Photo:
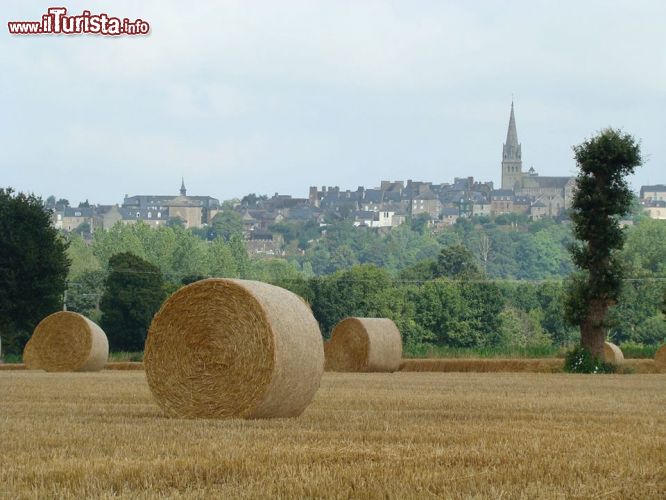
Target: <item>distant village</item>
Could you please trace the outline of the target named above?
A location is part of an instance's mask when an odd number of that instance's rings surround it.
[[[512,102],[506,139],[501,157],[501,188],[496,190],[492,182],[478,182],[472,177],[456,178],[450,183],[435,184],[421,181],[382,181],[378,187],[368,188],[360,186],[355,190],[342,190],[337,186],[310,187],[307,199],[275,193],[272,197],[248,195],[235,205],[223,207],[237,211],[242,218],[246,240],[266,242],[272,240],[271,226],[280,222],[302,222],[313,221],[323,224],[332,218],[352,219],[356,227],[387,229],[402,224],[410,217],[420,216],[426,218],[434,231],[453,224],[461,217],[484,216],[498,216],[502,214],[523,214],[533,220],[564,216],[571,203],[576,178],[540,176],[533,168],[523,172],[521,145],[518,140],[514,107]],[[70,232],[86,224],[88,234],[97,229],[108,229],[118,223],[127,224],[142,222],[152,227],[159,227],[175,220],[186,228],[199,228],[207,226],[223,208],[219,200],[210,196],[189,196],[183,178],[178,195],[126,195],[121,205],[91,205],[75,207],[58,205],[53,197],[47,201],[47,208],[52,209],[54,227]],[[640,200],[649,217],[666,220],[666,185],[641,186]]]

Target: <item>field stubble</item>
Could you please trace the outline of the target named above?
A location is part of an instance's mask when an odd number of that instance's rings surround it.
[[[313,404],[297,419],[209,421],[166,418],[152,399],[142,371],[109,371],[93,374],[51,374],[27,371],[0,372],[0,498],[129,496],[143,498],[161,496],[211,497],[318,497],[575,498],[659,498],[666,489],[666,375],[598,376],[554,374],[463,373],[325,374]]]

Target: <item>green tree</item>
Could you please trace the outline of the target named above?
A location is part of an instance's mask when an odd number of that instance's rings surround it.
[[[37,323],[49,314],[61,309],[66,279],[70,263],[66,253],[68,245],[51,225],[50,213],[44,210],[42,200],[35,196],[21,193],[15,194],[11,188],[0,189],[0,284],[0,335],[6,352],[16,354],[20,353]]]
[[[512,348],[522,349],[534,347],[548,347],[552,344],[552,340],[544,331],[541,325],[539,312],[536,308],[528,312],[509,307],[504,309],[500,314],[501,328],[501,344],[507,347]]]
[[[175,217],[170,217],[167,221],[166,226],[170,228],[179,228],[184,229],[186,224],[185,225],[185,220],[179,216],[173,216]]]
[[[237,236],[242,237],[243,233],[243,220],[240,214],[231,210],[223,210],[215,215],[211,222],[211,226],[215,237],[220,237],[226,241],[230,241],[232,237]]]
[[[238,267],[237,267],[232,250],[229,244],[220,238],[217,238],[208,245],[207,251],[208,269],[208,274],[213,277],[239,277]]]
[[[443,248],[438,256],[434,274],[438,277],[446,277],[454,279],[477,279],[482,278],[483,274],[473,254],[464,245],[456,245]]]
[[[666,277],[666,251],[664,251],[664,242],[666,242],[666,221],[646,218],[641,220],[634,226],[628,229],[627,240],[623,252],[625,260],[634,270],[643,270],[647,272],[652,276]]]
[[[428,228],[430,221],[430,215],[427,213],[420,213],[410,219],[410,226],[412,230],[420,234],[425,234]]]
[[[91,233],[91,227],[89,223],[87,222],[83,222],[77,226],[73,231],[75,234],[89,237]]]
[[[68,236],[69,242],[67,250],[67,254],[71,264],[69,270],[69,281],[74,280],[83,273],[99,270],[102,268],[99,261],[93,252],[93,247],[84,241],[82,236],[72,234]]]
[[[609,308],[616,302],[620,292],[623,273],[618,255],[626,238],[618,220],[630,210],[633,197],[626,179],[642,162],[639,143],[631,136],[612,129],[605,129],[596,136],[573,148],[580,172],[577,178],[571,213],[573,232],[577,242],[570,247],[574,263],[582,272],[576,277],[570,289],[568,315],[573,324],[579,326],[581,333],[581,344],[593,357],[602,359],[607,330],[606,320]]]
[[[94,270],[84,272],[68,282],[67,297],[67,309],[81,314],[98,323],[101,318],[100,301],[103,294],[106,277],[106,272],[101,270]]]
[[[105,291],[100,304],[102,312],[101,326],[106,333],[109,339],[110,348],[115,351],[139,351],[143,350],[147,332],[153,316],[157,311],[165,297],[164,284],[161,271],[158,267],[135,255],[127,252],[113,255],[109,260],[109,272],[105,285]]]
[[[384,270],[371,265],[359,265],[326,277],[312,280],[311,284],[314,294],[312,305],[313,312],[320,324],[323,334],[328,336],[333,326],[346,317],[353,316],[387,317],[395,320],[400,318],[404,305],[404,298],[401,290],[394,286],[390,275]]]

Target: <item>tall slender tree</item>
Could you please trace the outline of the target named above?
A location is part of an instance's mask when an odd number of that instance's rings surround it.
[[[621,290],[623,271],[618,255],[625,241],[625,234],[619,223],[621,217],[630,211],[632,203],[632,194],[626,179],[642,162],[640,146],[631,135],[609,128],[573,148],[579,170],[572,204],[571,217],[573,224],[573,234],[577,240],[570,249],[574,263],[582,271],[573,279],[568,298],[568,317],[572,324],[580,327],[582,347],[601,360],[608,328],[606,320],[609,308],[616,302]]]

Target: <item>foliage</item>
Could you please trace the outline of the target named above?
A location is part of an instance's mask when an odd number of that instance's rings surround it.
[[[489,283],[465,283],[439,278],[409,290],[408,301],[414,305],[414,318],[417,324],[432,334],[435,344],[456,347],[470,347],[493,346],[499,344],[499,314],[503,306],[503,300],[496,286]]]
[[[543,345],[526,347],[522,348],[502,346],[488,347],[466,348],[432,345],[425,350],[423,357],[434,358],[548,358],[563,357],[564,355],[562,348],[551,345]]]
[[[143,350],[147,331],[153,316],[157,311],[165,297],[164,285],[161,272],[158,267],[131,253],[125,252],[111,256],[109,263],[109,272],[105,285],[105,291],[100,304],[102,312],[101,327],[107,333],[111,350],[138,351]]]
[[[658,344],[647,345],[635,342],[629,342],[618,345],[626,359],[653,359],[660,346],[659,342]]]
[[[565,361],[564,370],[569,373],[581,373],[590,374],[611,373],[615,373],[616,369],[616,366],[610,363],[605,363],[598,358],[593,356],[588,350],[581,346],[578,346],[565,354]]]
[[[211,222],[211,234],[212,238],[220,237],[225,241],[229,241],[233,237],[242,237],[243,233],[243,221],[241,216],[238,212],[231,210],[223,210],[214,216]]]
[[[100,270],[102,267],[96,256],[94,255],[92,245],[88,244],[81,236],[71,233],[68,237],[68,242],[67,255],[71,263],[68,278],[70,281],[75,280],[81,275],[85,273]]]
[[[399,290],[392,286],[392,279],[385,270],[369,265],[355,266],[348,270],[338,272],[325,279],[314,279],[310,281],[314,292],[314,299],[312,303],[312,309],[321,326],[322,333],[328,338],[333,327],[341,320],[349,316],[387,317],[392,319],[399,317],[404,301]]]
[[[634,198],[626,179],[642,161],[639,146],[632,136],[612,129],[605,129],[596,136],[573,148],[580,171],[572,204],[571,217],[573,224],[573,234],[577,242],[571,245],[571,252],[574,263],[583,273],[573,284],[569,298],[572,323],[580,327],[582,345],[594,355],[601,356],[607,327],[606,320],[608,308],[616,302],[620,294],[623,269],[618,255],[626,238],[618,220],[630,210]]]
[[[109,353],[109,361],[116,362],[143,362],[143,351],[132,352],[120,351]]]
[[[285,236],[288,258],[250,258],[242,237],[208,239],[207,227],[199,231],[174,227],[152,228],[144,224],[118,225],[106,232],[96,231],[91,245],[75,235],[69,235],[70,275],[69,301],[82,299],[79,308],[95,315],[94,305],[75,295],[83,276],[105,269],[112,254],[129,250],[159,268],[168,294],[191,280],[211,276],[257,279],[292,290],[311,304],[325,334],[343,316],[372,312],[390,315],[402,331],[405,354],[426,355],[433,349],[467,349],[503,352],[551,352],[576,341],[576,329],[565,321],[566,286],[559,279],[571,270],[571,262],[565,247],[571,240],[569,225],[546,219],[524,226],[496,226],[491,218],[474,218],[460,222],[438,234],[419,234],[405,224],[385,233],[369,229],[354,228],[350,222],[335,222],[322,230],[316,221],[276,223],[276,231]],[[666,285],[654,279],[659,245],[653,229],[647,231],[642,224],[653,226],[650,219],[641,219],[629,230],[627,246],[622,256],[634,281],[627,283],[608,319],[611,337],[616,343],[641,342],[648,344],[661,341],[659,320]],[[438,270],[450,278],[437,278],[440,253],[444,256]],[[457,276],[479,276],[470,283]],[[638,251],[655,258],[637,259]],[[82,296],[92,293],[81,288]]]
[[[89,318],[95,322],[99,322],[101,318],[100,302],[104,291],[104,286],[106,279],[106,272],[102,270],[96,270],[92,271],[86,271],[77,276],[76,280],[68,282],[67,305],[68,310],[77,312]]]
[[[430,220],[430,215],[427,213],[420,213],[410,219],[410,225],[412,230],[420,234],[425,234],[428,228]]]
[[[646,218],[628,229],[626,243],[623,250],[623,256],[633,274],[639,271],[644,271],[654,276],[666,277],[666,251],[664,251],[664,242],[666,242],[666,220],[659,220]]]
[[[553,341],[544,331],[541,325],[541,319],[538,309],[533,309],[529,312],[525,312],[514,308],[508,307],[503,310],[500,315],[501,328],[500,326],[501,345],[505,346],[508,348],[519,349],[548,347],[552,345]]]
[[[0,284],[0,333],[3,343],[3,350],[9,353],[20,353],[37,323],[45,317],[61,308],[66,279],[70,263],[66,253],[68,245],[51,225],[50,213],[43,208],[42,199],[21,193],[15,194],[11,188],[0,189]]]
[[[443,248],[438,256],[435,266],[435,276],[456,279],[472,280],[481,278],[483,274],[476,261],[472,253],[464,245],[456,245]]]

